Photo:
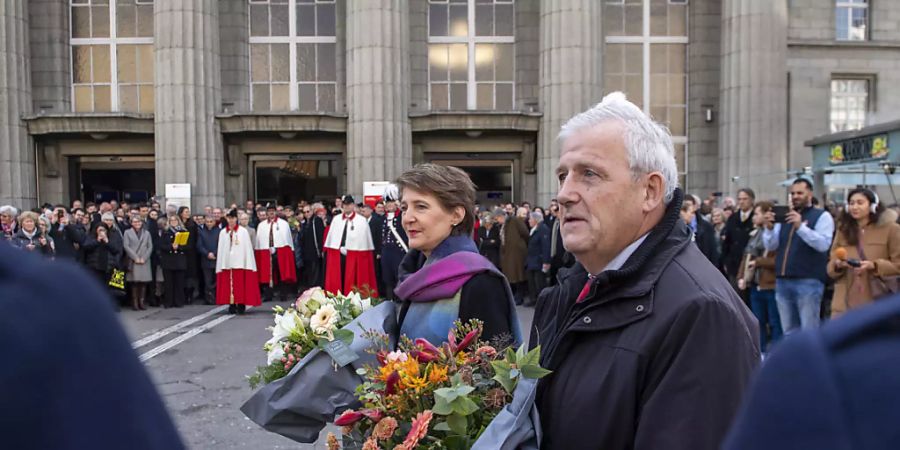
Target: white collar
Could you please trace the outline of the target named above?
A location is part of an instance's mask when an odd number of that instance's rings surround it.
[[[621,251],[617,256],[613,258],[601,272],[621,269],[622,267],[628,259],[648,237],[649,233],[646,233]]]

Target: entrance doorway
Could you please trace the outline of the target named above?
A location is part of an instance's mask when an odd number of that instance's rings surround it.
[[[485,207],[495,206],[505,203],[515,201],[513,194],[514,178],[514,160],[447,160],[433,159],[433,163],[442,165],[458,167],[468,173],[476,187],[476,201]]]
[[[343,170],[339,157],[330,155],[292,155],[288,156],[251,156],[252,178],[251,183],[256,201],[263,204],[271,202],[281,205],[297,205],[301,200],[312,201],[330,201],[338,196]]]
[[[81,199],[97,203],[115,200],[119,202],[138,203],[148,201],[155,191],[155,174],[153,156],[147,157],[87,157],[73,158],[73,163],[70,167],[70,176],[73,187],[70,192],[79,193]]]

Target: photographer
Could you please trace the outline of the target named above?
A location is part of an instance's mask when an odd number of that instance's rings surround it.
[[[763,240],[766,251],[776,251],[776,300],[784,334],[787,335],[799,329],[817,328],[820,323],[820,310],[825,283],[827,279],[826,267],[834,229],[833,218],[822,209],[813,207],[813,185],[808,179],[798,178],[793,183],[790,191],[792,210],[787,213],[783,223],[775,223],[775,213],[771,211],[765,214]]]
[[[18,221],[20,228],[12,237],[10,243],[15,247],[30,251],[37,251],[46,255],[51,255],[53,252],[50,242],[44,234],[38,229],[39,216],[33,212],[24,212],[19,216]]]
[[[57,207],[54,212],[50,215],[51,221],[51,225],[48,234],[53,240],[55,244],[55,253],[56,257],[74,260],[78,258],[80,247],[83,243],[85,236],[82,226],[72,223],[69,215],[63,207]]]

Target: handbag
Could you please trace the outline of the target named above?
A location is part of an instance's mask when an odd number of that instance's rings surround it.
[[[869,278],[869,283],[870,291],[873,300],[900,292],[900,276],[893,276],[883,277],[872,274]],[[863,249],[862,240],[862,235],[857,244],[857,250],[861,260],[868,260]]]
[[[125,272],[117,268],[113,268],[110,273],[108,283],[107,283],[109,287],[115,290],[124,292],[125,286]]]

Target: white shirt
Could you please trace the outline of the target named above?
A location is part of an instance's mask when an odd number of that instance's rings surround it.
[[[621,269],[624,264],[646,239],[650,233],[646,233],[621,251],[617,256],[613,258],[601,272]]]

